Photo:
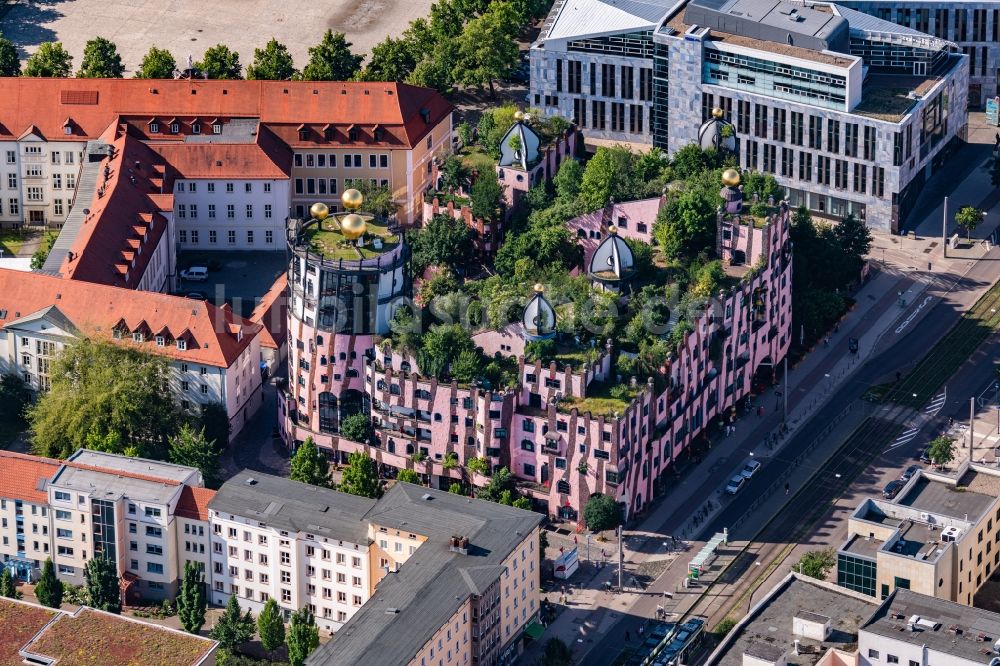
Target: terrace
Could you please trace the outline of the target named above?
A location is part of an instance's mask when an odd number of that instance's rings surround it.
[[[862,91],[862,101],[851,111],[856,114],[890,122],[900,122],[914,105],[931,91],[943,77],[937,76],[914,76],[870,73],[865,79]]]
[[[363,234],[355,240],[344,233],[340,223],[347,215],[335,215],[324,220],[309,224],[300,232],[299,243],[306,246],[313,252],[328,260],[336,261],[340,260],[351,261],[375,258],[389,253],[396,249],[400,242],[400,235],[391,231],[386,224],[378,222],[371,216],[361,216],[365,223]]]
[[[588,385],[585,397],[567,396],[560,400],[557,406],[559,412],[568,413],[573,409],[577,409],[579,413],[590,412],[593,417],[605,416],[605,417],[624,413],[634,398],[638,395],[640,388],[631,388],[626,384],[614,384],[594,381]]]

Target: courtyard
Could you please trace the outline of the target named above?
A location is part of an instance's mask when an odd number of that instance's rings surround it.
[[[177,293],[182,295],[194,292],[203,295],[211,302],[217,304],[228,303],[235,312],[245,317],[251,313],[258,299],[264,296],[276,279],[286,270],[286,257],[284,252],[243,251],[183,251],[178,253],[177,265],[179,270],[194,266],[205,266],[209,269],[207,280],[201,281],[181,280]]]
[[[145,54],[153,45],[170,51],[182,68],[190,54],[197,62],[208,47],[222,43],[237,51],[244,66],[252,60],[254,49],[262,47],[272,37],[287,46],[299,70],[307,63],[307,48],[317,43],[327,29],[345,32],[354,52],[367,56],[372,46],[388,36],[397,36],[407,28],[411,19],[428,15],[431,0],[334,0],[328,3],[315,3],[304,0],[220,0],[212,4],[210,12],[197,0],[178,0],[172,3],[132,2],[125,0],[23,0],[0,9],[0,31],[17,46],[23,59],[34,52],[41,42],[60,41],[74,58],[74,71],[80,66],[85,42],[94,37],[104,37],[116,43],[126,69],[126,77],[131,77]]]

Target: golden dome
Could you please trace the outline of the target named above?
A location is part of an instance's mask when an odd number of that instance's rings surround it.
[[[515,121],[520,121],[524,119],[525,115],[522,111],[519,110],[515,112],[514,117]]]
[[[341,202],[345,209],[350,210],[359,210],[363,203],[364,198],[361,192],[356,189],[352,188],[344,191],[341,197]]]
[[[736,169],[729,168],[724,171],[722,175],[722,183],[727,186],[734,187],[738,186],[742,180],[739,173]]]
[[[340,223],[341,233],[349,240],[354,240],[359,238],[366,232],[366,224],[363,218],[359,215],[352,213],[340,218]]]
[[[542,293],[544,290],[544,286],[540,283],[536,283],[533,287],[534,292],[538,293]]]
[[[716,108],[713,108],[711,113],[714,118],[722,118],[724,114],[723,110],[718,107],[714,107]]]
[[[608,233],[612,235],[616,235],[618,230],[617,226],[613,224],[608,227]]]
[[[321,221],[326,219],[330,213],[327,205],[318,201],[310,207],[310,214],[313,218]]]

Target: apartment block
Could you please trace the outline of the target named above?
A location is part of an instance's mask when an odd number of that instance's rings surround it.
[[[167,358],[171,367],[171,389],[181,408],[195,412],[204,404],[221,403],[229,416],[231,437],[235,437],[261,404],[260,326],[234,315],[228,307],[217,307],[207,302],[144,291],[127,291],[116,287],[11,270],[0,270],[0,373],[16,373],[35,391],[47,391],[51,384],[51,365],[62,348],[83,336],[96,337]]]
[[[0,556],[19,578],[33,577],[39,572],[45,559],[53,555],[53,523],[44,484],[60,469],[57,461],[0,450]]]
[[[849,517],[847,541],[838,549],[837,584],[884,601],[896,589],[911,590],[933,597],[971,606],[976,593],[1000,565],[1000,477],[993,471],[973,469],[966,472],[960,480],[924,472],[919,473],[908,481],[895,500],[867,499]]]
[[[615,141],[651,144],[673,152],[698,141],[701,123],[710,119],[716,108],[730,124],[741,166],[770,173],[785,187],[790,206],[806,205],[816,216],[838,219],[851,213],[875,229],[897,232],[903,226],[926,179],[943,165],[949,145],[966,135],[970,58],[950,41],[836,4],[732,0],[722,5],[682,0],[671,6],[653,2],[614,9],[611,22],[593,0],[556,2],[538,41],[532,47],[532,91],[545,113],[569,116],[590,134]],[[632,129],[636,115],[651,119],[639,135]],[[608,58],[591,52],[617,51]],[[636,103],[636,91],[650,94]]]

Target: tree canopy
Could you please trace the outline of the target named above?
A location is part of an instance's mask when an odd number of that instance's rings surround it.
[[[341,483],[338,488],[340,491],[358,496],[376,499],[382,495],[382,488],[378,473],[377,465],[374,459],[361,451],[350,453],[348,466],[343,470]]]
[[[456,80],[462,84],[489,88],[491,95],[495,95],[495,82],[504,77],[517,65],[519,50],[513,39],[519,26],[509,3],[499,2],[491,5],[485,13],[469,22],[458,37],[458,50],[454,72]]]
[[[242,79],[242,68],[239,58],[239,54],[223,44],[218,44],[207,49],[206,50],[201,61],[195,63],[195,68],[210,79]]]
[[[312,437],[307,437],[303,443],[299,445],[291,459],[290,466],[290,478],[295,481],[323,487],[330,487],[329,465],[325,454],[318,449]]]
[[[81,68],[75,75],[79,78],[122,78],[124,74],[124,66],[115,44],[106,38],[98,37],[88,41],[85,46]]]
[[[255,49],[253,60],[246,68],[246,78],[262,80],[290,80],[295,74],[293,60],[286,46],[273,38],[267,42],[263,49]]]
[[[935,465],[944,465],[950,462],[954,459],[954,441],[950,438],[942,436],[931,441],[927,451],[927,455]]]
[[[502,204],[503,188],[498,181],[494,171],[486,171],[479,174],[472,186],[470,194],[471,204],[471,211],[474,217],[482,218],[488,222],[496,222]]]
[[[16,584],[9,568],[5,567],[0,567],[0,597],[12,598],[15,599],[20,598],[20,593],[16,589]]]
[[[602,494],[597,494],[590,497],[584,508],[584,520],[588,529],[594,532],[599,532],[617,527],[621,524],[623,519],[621,506],[613,497]]]
[[[105,556],[94,556],[86,562],[84,569],[85,586],[90,606],[102,610],[114,613],[121,613],[121,593],[115,564]]]
[[[397,481],[415,484],[419,485],[421,482],[420,475],[412,469],[405,468],[398,471],[397,476]]]
[[[346,438],[356,442],[367,443],[372,433],[372,426],[370,417],[365,413],[355,413],[344,417],[341,422],[341,435]]]
[[[64,589],[63,583],[57,578],[54,565],[51,558],[46,558],[42,568],[41,574],[35,586],[34,592],[36,597],[41,604],[45,606],[58,609],[61,605],[63,597]]]
[[[253,638],[256,628],[256,623],[249,609],[244,616],[241,612],[237,595],[230,595],[225,611],[219,618],[210,633],[210,637],[219,642],[220,648],[231,651]]]
[[[0,76],[7,77],[21,76],[20,60],[15,46],[10,40],[0,35]]]
[[[72,67],[72,57],[64,48],[61,42],[45,42],[40,44],[37,51],[28,58],[23,72],[25,76],[34,77],[63,78],[70,76]]]
[[[403,39],[396,39],[388,37],[372,47],[370,57],[360,76],[361,80],[372,81],[401,81],[406,79],[417,65],[410,44]]]
[[[291,614],[287,639],[289,666],[304,666],[308,657],[319,645],[319,638],[318,629],[312,614],[306,606]]]
[[[821,580],[825,579],[830,570],[834,568],[836,564],[836,555],[832,549],[825,549],[810,551],[804,554],[795,568],[802,574]]]
[[[982,222],[984,218],[984,213],[974,206],[964,206],[955,213],[955,222],[967,232],[967,239],[971,239],[971,234]]]
[[[272,652],[282,646],[285,642],[285,628],[281,612],[274,598],[270,597],[266,602],[257,619],[258,632],[262,646],[266,651]]]
[[[204,577],[202,572],[196,563],[192,561],[188,561],[185,566],[183,576],[176,599],[178,616],[185,631],[194,634],[198,634],[205,621],[207,604]]]
[[[320,43],[308,49],[309,61],[302,71],[301,78],[305,80],[322,81],[343,81],[351,79],[358,73],[363,57],[352,53],[350,49],[352,44],[346,40],[345,34],[341,32],[335,33],[328,28]]]
[[[196,468],[201,472],[205,485],[210,488],[217,488],[221,481],[220,458],[220,450],[211,442],[206,439],[204,429],[196,430],[189,423],[184,423],[178,433],[170,438],[169,459],[172,463]]]
[[[144,79],[172,79],[177,69],[176,61],[173,55],[167,50],[152,46],[143,58],[138,69],[135,74],[135,78]]]
[[[432,217],[423,228],[411,235],[412,261],[415,273],[420,274],[430,265],[446,266],[452,269],[462,268],[471,260],[472,248],[471,232],[463,220],[440,214]]]
[[[119,454],[133,447],[143,457],[162,459],[166,457],[169,439],[179,425],[179,412],[169,388],[170,370],[164,358],[109,342],[84,339],[68,345],[53,362],[50,391],[42,394],[28,412],[35,452],[43,456],[64,458],[79,448],[88,448]]]

